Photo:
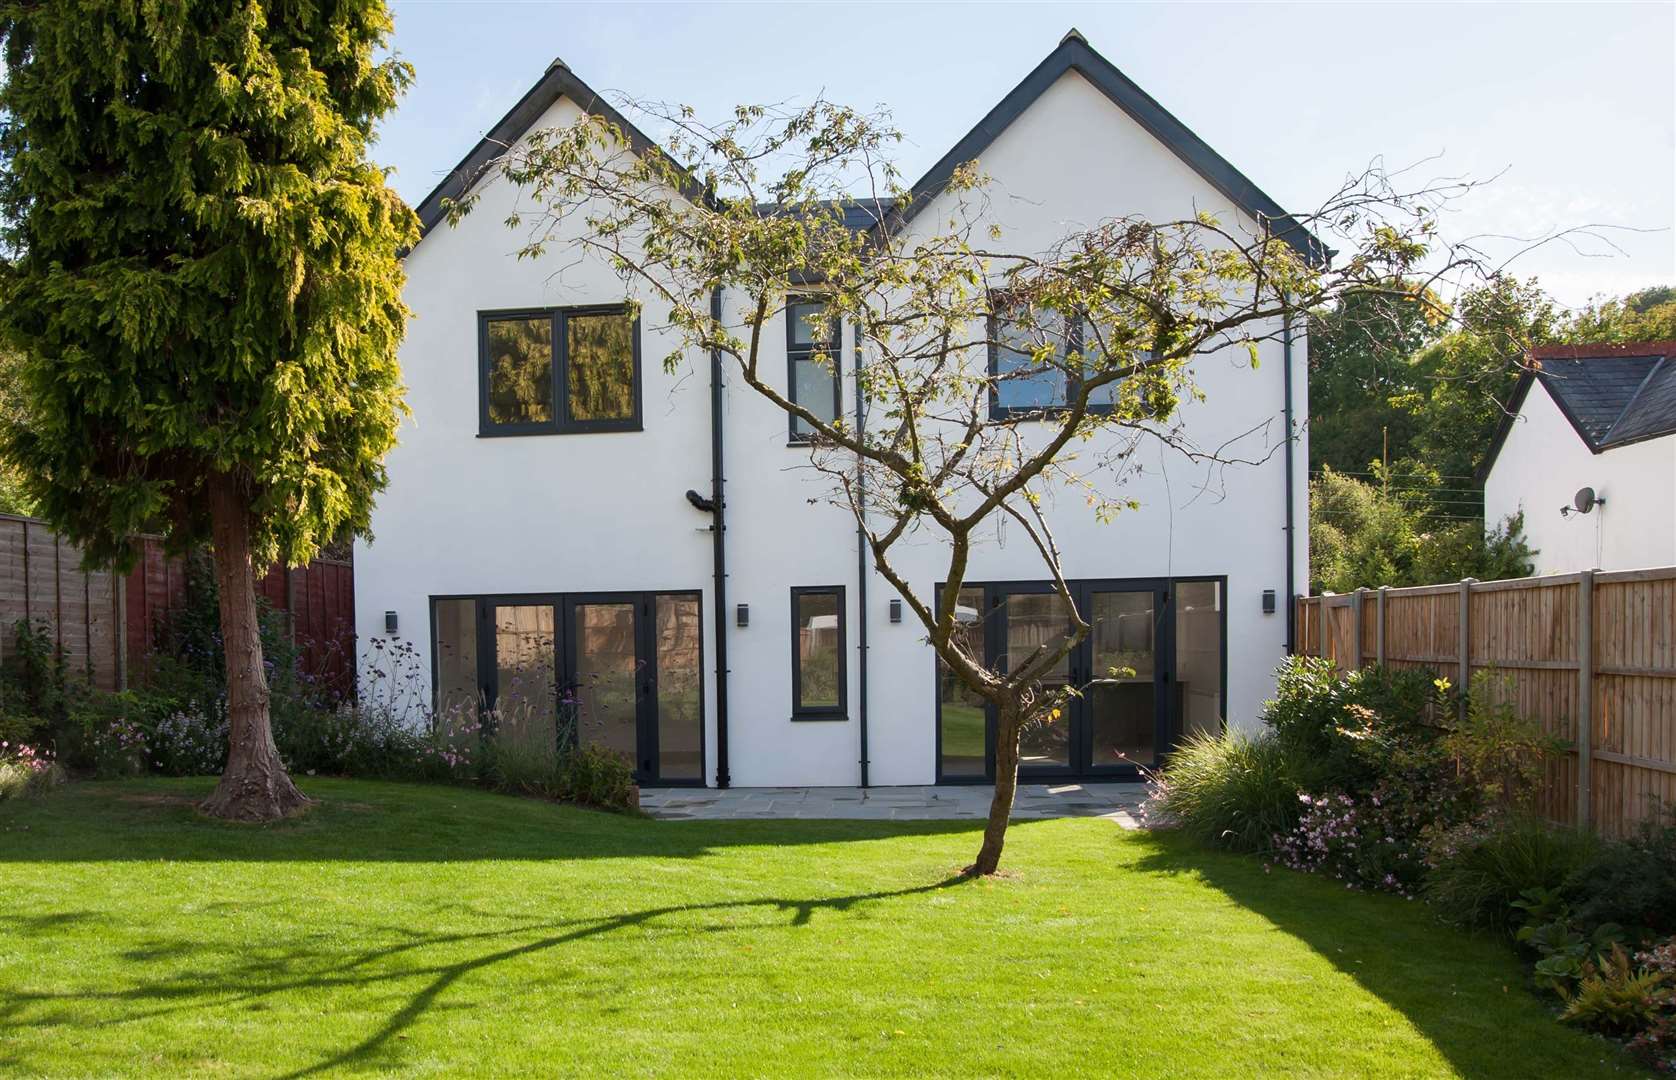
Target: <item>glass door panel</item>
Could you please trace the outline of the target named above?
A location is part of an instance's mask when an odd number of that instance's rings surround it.
[[[938,674],[941,775],[945,778],[981,778],[988,774],[988,718],[986,702],[939,659]],[[981,663],[985,661],[986,617],[984,588],[968,586],[961,589],[957,598],[955,634],[967,654]]]
[[[1135,765],[1151,766],[1156,761],[1160,671],[1156,652],[1159,594],[1152,590],[1140,591],[1093,591],[1088,602],[1091,656],[1090,681],[1082,699],[1091,745],[1088,767],[1096,769]]]
[[[493,622],[496,687],[493,721],[497,739],[545,747],[555,747],[557,738],[556,647],[554,608],[550,604],[494,606]]]
[[[571,605],[572,662],[567,696],[573,709],[579,743],[607,748],[638,768],[638,732],[637,681],[640,670],[633,602],[578,602]]]
[[[1070,631],[1070,620],[1061,597],[1051,593],[1013,593],[1005,598],[1005,629],[1004,652],[1000,660],[1003,671],[1025,661],[1038,647],[1058,644]],[[1072,740],[1071,709],[1062,709],[1057,716],[1043,715],[1028,722],[1021,734],[1021,768],[1066,770],[1072,766]],[[1041,691],[1051,695],[1071,682],[1071,657],[1067,655],[1041,679]]]
[[[1216,735],[1221,731],[1223,722],[1222,680],[1223,658],[1223,621],[1222,587],[1219,581],[1177,582],[1174,587],[1175,635],[1174,680],[1171,708],[1170,750],[1174,750],[1184,739],[1196,735]]]
[[[695,781],[702,778],[702,726],[701,619],[698,595],[664,595],[656,597],[654,631],[656,689],[657,779]]]

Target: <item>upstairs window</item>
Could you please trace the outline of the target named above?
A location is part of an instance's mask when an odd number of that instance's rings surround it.
[[[834,318],[829,320],[825,302],[818,299],[795,299],[787,303],[786,313],[789,398],[827,423],[836,420],[840,414],[840,321]],[[803,419],[793,414],[790,418],[789,437],[792,442],[805,442],[813,435],[813,428]]]
[[[480,313],[480,434],[488,436],[640,430],[641,426],[639,324],[624,305]]]
[[[1099,364],[1099,345],[1094,329],[1086,318],[1066,318],[1053,312],[1030,312],[1001,303],[989,321],[989,369],[992,379],[990,414],[994,420],[1042,415],[1064,410],[1079,388],[1077,371]],[[1095,414],[1110,412],[1117,398],[1118,381],[1099,386],[1090,394],[1088,411]],[[1072,356],[1082,358],[1080,363],[1073,363]]]

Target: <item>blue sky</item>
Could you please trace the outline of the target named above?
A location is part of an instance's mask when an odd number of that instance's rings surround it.
[[[1285,206],[1312,208],[1377,155],[1393,168],[1435,157],[1424,172],[1498,179],[1452,212],[1444,227],[1453,237],[1491,233],[1530,237],[1561,227],[1596,224],[1657,231],[1607,231],[1622,253],[1590,241],[1583,253],[1553,243],[1521,258],[1513,269],[1538,277],[1566,304],[1676,278],[1676,4],[1639,4],[723,4],[582,4],[485,0],[395,0],[395,48],[417,68],[417,84],[382,131],[375,157],[396,169],[395,186],[415,204],[558,56],[598,91],[694,105],[702,116],[721,116],[734,105],[826,97],[859,107],[888,106],[908,139],[899,156],[905,176],[916,177],[961,136],[1076,25],[1091,44]]]

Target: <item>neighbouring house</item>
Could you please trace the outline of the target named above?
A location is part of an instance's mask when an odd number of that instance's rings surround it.
[[[426,234],[406,259],[412,324],[401,354],[413,416],[388,460],[390,483],[355,559],[359,635],[409,640],[440,711],[490,704],[501,727],[571,730],[631,757],[643,784],[887,785],[982,782],[992,770],[993,719],[940,669],[922,632],[860,555],[856,526],[846,511],[814,498],[827,490],[784,414],[740,384],[715,384],[707,355],[667,373],[661,302],[646,294],[638,321],[627,316],[620,277],[557,242],[538,260],[513,257],[524,236],[504,223],[518,193],[499,177],[476,181],[482,164],[529,132],[595,111],[645,138],[558,60],[419,208]],[[1097,687],[1025,745],[1025,774],[1037,778],[1131,778],[1190,731],[1254,725],[1289,643],[1290,595],[1307,579],[1306,449],[1297,419],[1307,415],[1305,342],[1277,332],[1262,345],[1260,367],[1241,348],[1200,358],[1195,369],[1205,400],[1185,403],[1180,420],[1192,441],[1252,462],[1211,470],[1153,445],[1131,467],[1121,492],[1142,506],[1105,525],[1074,496],[1048,507],[1070,578],[1097,627],[1066,667],[1065,679],[1121,663],[1136,675]],[[1070,227],[1133,213],[1169,220],[1205,208],[1254,230],[1287,218],[1278,205],[1072,32],[915,185],[933,212],[954,166],[977,158],[996,186],[989,212],[1013,242],[1048,246]],[[958,604],[989,656],[1026,646],[1051,627],[1045,567],[1026,542],[1002,529],[974,558]],[[808,325],[794,303],[764,369],[787,371],[792,393],[852,410],[854,371],[805,364]],[[539,380],[541,405],[521,412],[491,405],[491,381],[517,373]],[[945,554],[928,542],[897,557],[925,595],[937,588]],[[456,227],[446,223],[441,200],[480,182],[480,205]],[[841,327],[838,357],[855,356],[851,327]],[[720,532],[707,500],[724,495]],[[926,211],[901,227],[923,227],[940,215]]]
[[[1486,521],[1493,524],[1522,511],[1526,534],[1535,549],[1537,574],[1567,573],[1585,569],[1619,570],[1676,565],[1676,340],[1625,344],[1545,346],[1532,351],[1482,469]]]

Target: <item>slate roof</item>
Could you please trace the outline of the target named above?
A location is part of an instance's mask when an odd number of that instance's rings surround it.
[[[913,186],[907,209],[891,225],[911,219],[947,181],[955,166],[976,158],[1012,122],[1066,72],[1078,72],[1242,210],[1314,261],[1323,261],[1331,252],[1278,204],[1091,47],[1074,28],[1046,58]],[[424,235],[444,219],[443,198],[460,198],[476,182],[485,167],[532,128],[541,115],[560,97],[568,97],[583,109],[604,117],[625,132],[638,153],[654,144],[567,67],[563,60],[555,60],[541,78],[416,208]],[[858,229],[878,226],[867,206],[857,203],[845,206],[845,216]],[[696,180],[688,196],[703,197]]]
[[[1480,474],[1488,474],[1532,385],[1540,381],[1590,451],[1597,454],[1612,448],[1676,433],[1676,341],[1536,347],[1529,355],[1529,367],[1522,375]]]

